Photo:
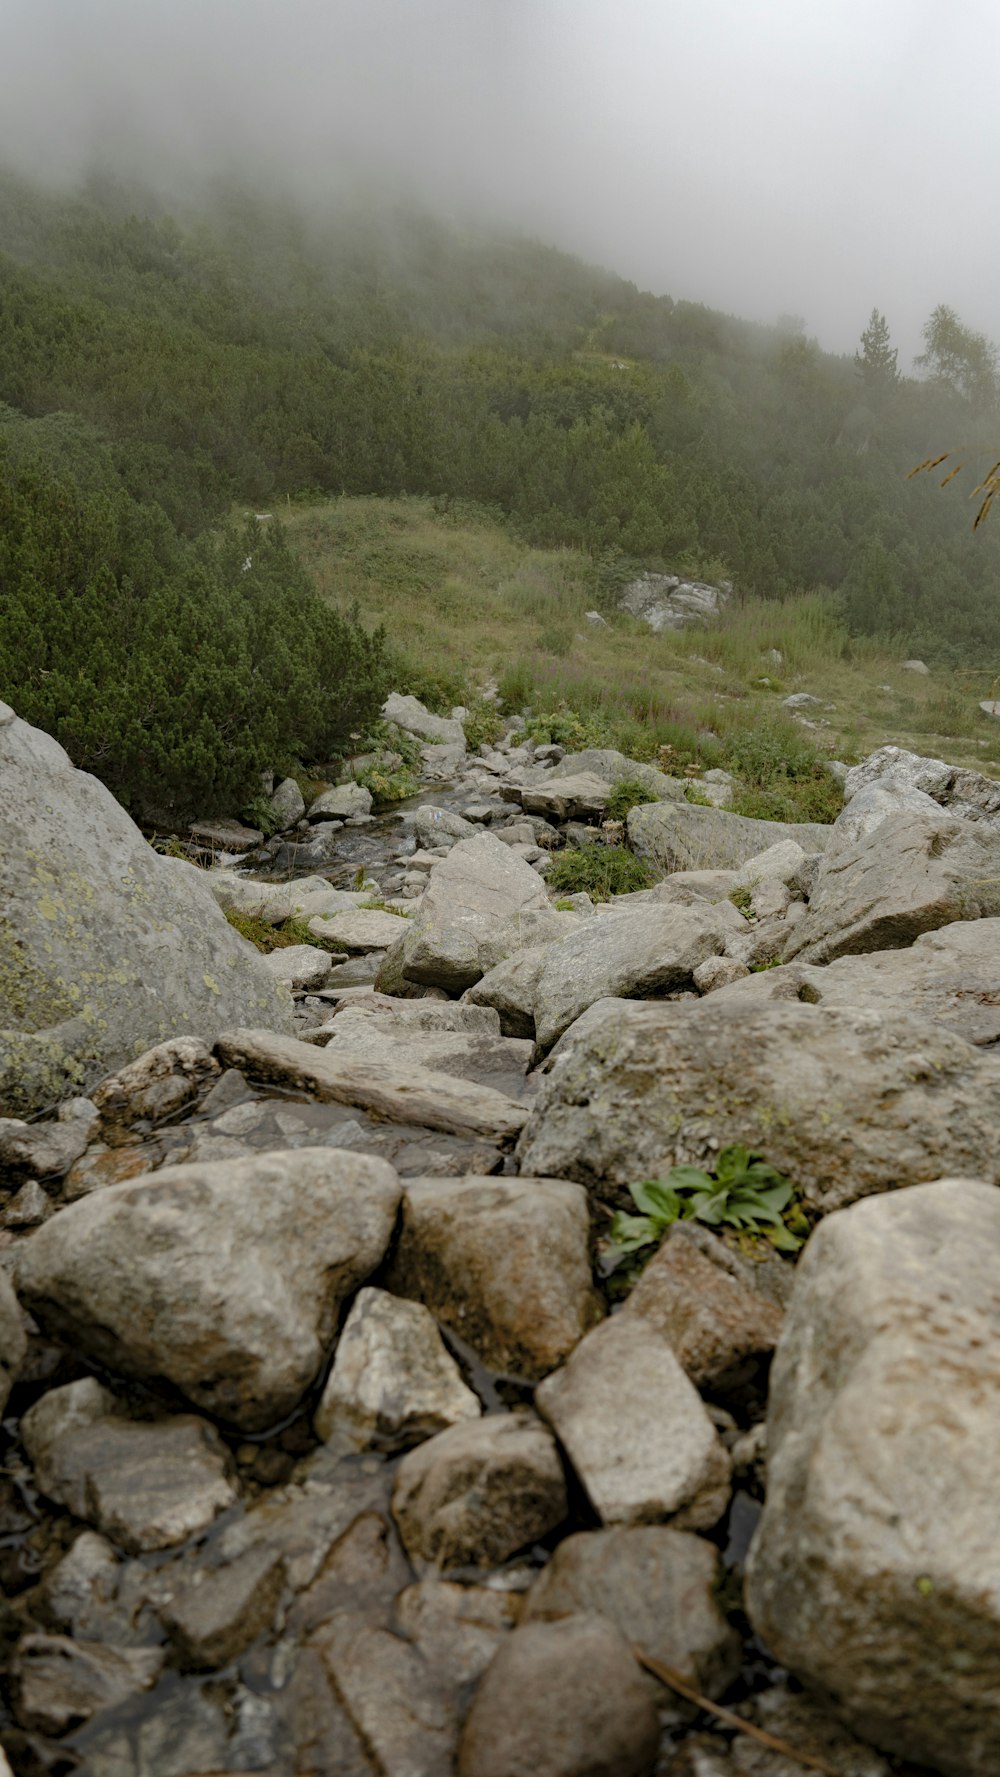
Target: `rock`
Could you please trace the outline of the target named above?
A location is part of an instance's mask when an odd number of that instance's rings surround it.
[[[101,1082],[91,1096],[99,1116],[102,1132],[127,1128],[137,1121],[159,1121],[175,1114],[197,1098],[220,1071],[208,1045],[195,1037],[179,1037],[157,1046]]]
[[[152,850],[110,791],[88,774],[75,771],[63,749],[48,736],[20,721],[4,705],[0,715],[0,776],[4,784],[4,827],[19,840],[0,851],[0,1114],[23,1117],[93,1083],[149,1045],[190,1031],[208,1039],[227,1024],[250,1018],[282,1030],[290,1027],[291,1005],[260,965],[259,958],[229,926],[199,871],[182,860],[163,858]]]
[[[981,712],[992,720],[1000,720],[1000,702],[993,700],[984,700],[979,702],[978,706]]]
[[[793,840],[807,853],[825,851],[830,843],[831,827],[816,824],[761,821],[684,802],[664,802],[640,805],[630,810],[627,821],[629,843],[638,856],[662,872],[726,869],[738,870],[743,864],[782,841]]]
[[[366,1002],[348,1001],[336,1012],[335,1030],[343,1019],[356,1031],[363,1026],[398,1037],[427,1034],[454,1034],[493,1037],[500,1035],[500,1016],[492,1008],[431,999],[407,1001],[372,993]]]
[[[922,933],[958,921],[1000,915],[1000,834],[963,821],[898,814],[882,824],[875,833],[825,858],[811,896],[808,915],[794,930],[784,949],[785,961],[829,962],[840,956],[908,946]]]
[[[2,1415],[27,1353],[27,1337],[19,1304],[6,1272],[0,1270],[0,1418]]]
[[[305,814],[305,802],[296,780],[289,777],[282,780],[270,796],[271,809],[279,832],[295,827]]]
[[[18,1119],[0,1117],[0,1187],[10,1187],[26,1179],[61,1178],[84,1153],[90,1138],[90,1129],[82,1119],[76,1122],[47,1121],[30,1124]]]
[[[327,789],[310,803],[306,817],[310,823],[334,820],[345,821],[356,816],[370,814],[373,803],[371,792],[361,785],[353,782],[347,782]]]
[[[782,707],[794,711],[809,708],[820,708],[822,700],[813,695],[806,692],[798,692],[786,697],[782,701]]]
[[[732,593],[729,584],[715,585],[694,581],[685,581],[676,576],[652,573],[646,573],[628,585],[621,595],[619,602],[622,609],[645,622],[654,633],[681,629],[692,623],[704,623],[718,617]]]
[[[284,1585],[284,1563],[280,1552],[264,1547],[252,1548],[233,1561],[214,1567],[202,1567],[160,1608],[159,1615],[189,1669],[209,1670],[228,1665],[273,1623]]]
[[[9,1201],[0,1215],[0,1220],[4,1228],[25,1229],[40,1225],[52,1212],[53,1206],[46,1192],[36,1179],[30,1179]]]
[[[42,1492],[93,1524],[127,1552],[135,1554],[173,1547],[206,1528],[237,1499],[229,1477],[228,1453],[216,1430],[190,1414],[149,1422],[114,1417],[115,1400],[90,1379],[45,1394],[22,1419],[22,1437]]]
[[[397,1294],[422,1302],[441,1324],[455,1332],[492,1369],[533,1379],[540,1378],[566,1358],[601,1312],[593,1287],[589,1260],[590,1218],[585,1194],[579,1186],[558,1179],[467,1177],[457,1179],[408,1179],[405,1184],[401,1230],[386,1273],[387,1286]]]
[[[759,922],[784,918],[792,901],[791,891],[785,883],[778,880],[773,879],[762,881],[752,890],[750,905],[752,913]]]
[[[730,1462],[703,1405],[668,1344],[652,1325],[638,1317],[611,1319],[586,1336],[563,1368],[549,1376],[536,1388],[536,1406],[555,1431],[603,1524],[651,1524],[671,1517],[676,1528],[709,1528],[724,1514],[730,1495]]]
[[[263,964],[273,976],[291,990],[310,990],[325,984],[334,962],[329,953],[314,945],[302,944],[276,949],[263,957]],[[313,922],[321,925],[327,922]]]
[[[384,1063],[403,1065],[410,1061],[440,1073],[482,1083],[516,1096],[523,1088],[524,1079],[533,1058],[535,1044],[485,1033],[398,1026],[394,1028],[389,1019],[371,1020],[346,1010],[324,1029],[327,1049],[348,1056],[354,1061],[366,1060],[379,1066]],[[489,1008],[464,1008],[486,1016]]]
[[[355,1299],[338,1342],[333,1365],[314,1421],[318,1437],[355,1449],[394,1452],[409,1447],[465,1419],[480,1417],[480,1400],[466,1386],[457,1365],[446,1350],[432,1315],[416,1301],[405,1301],[378,1289],[364,1288]]]
[[[1000,1407],[994,1359],[1000,1316],[995,1283],[1000,1244],[1000,1196],[994,1186],[969,1179],[951,1179],[865,1202],[823,1223],[806,1249],[772,1375],[767,1502],[750,1558],[747,1599],[755,1627],[779,1660],[834,1699],[838,1713],[868,1740],[952,1777],[988,1777],[1000,1759],[1000,1715],[995,1656],[1000,1628],[1000,1569],[995,1532],[995,1502],[1000,1476]]]
[[[518,1161],[523,1172],[576,1179],[609,1201],[631,1208],[627,1187],[634,1180],[665,1173],[675,1163],[703,1164],[720,1148],[737,1142],[752,1147],[793,1181],[800,1200],[823,1214],[868,1194],[925,1182],[947,1170],[959,1174],[992,1169],[1000,1107],[1000,1067],[958,1037],[906,1014],[773,1001],[742,1007],[737,1018],[725,995],[741,992],[740,985],[697,1002],[663,1006],[600,1002],[562,1040],[518,1146]]]
[[[899,1769],[894,1760],[891,1766],[872,1746],[857,1739],[816,1701],[782,1685],[755,1694],[750,1705],[751,1717],[760,1728],[788,1742],[804,1757],[823,1762],[841,1777],[893,1777]],[[778,1756],[751,1738],[740,1735],[733,1744],[732,1765],[724,1777],[797,1777],[816,1768]]]
[[[732,774],[717,768],[705,772],[698,782],[698,790],[711,806],[723,809],[730,808],[733,799],[735,782]]]
[[[657,905],[630,906],[586,922],[576,932],[546,949],[535,993],[534,1016],[536,1038],[541,1047],[548,1047],[594,1001],[609,997],[637,998],[652,997],[692,985],[694,969],[725,947],[730,929],[728,919],[707,903],[695,906]]]
[[[461,771],[465,762],[466,752],[465,742],[464,740],[443,744],[425,744],[420,747],[421,775],[428,781],[448,783]]]
[[[455,1426],[423,1443],[404,1457],[398,1469],[391,1508],[409,1558],[443,1568],[465,1565],[495,1566],[546,1535],[564,1521],[567,1510],[565,1482],[555,1442],[548,1430],[533,1416],[505,1412]]]
[[[440,1683],[417,1649],[386,1630],[345,1614],[334,1619],[317,1641],[337,1694],[359,1738],[372,1759],[371,1771],[408,1777],[452,1777],[458,1731],[457,1698]]]
[[[686,787],[685,781],[666,774],[647,763],[634,760],[612,748],[589,748],[576,753],[564,755],[551,775],[556,780],[584,773],[593,775],[613,786],[624,780],[640,783],[650,796],[650,800],[670,799],[683,800]]]
[[[750,971],[746,964],[728,956],[711,956],[693,971],[692,980],[699,992],[705,994],[724,988],[741,979],[750,978]]]
[[[753,1380],[772,1353],[784,1321],[781,1310],[751,1287],[752,1265],[741,1264],[721,1241],[696,1222],[675,1224],[635,1284],[622,1311],[622,1318],[640,1315],[664,1337],[694,1385],[715,1395],[731,1393]]]
[[[501,1029],[505,1037],[535,1038],[535,1010],[539,983],[546,959],[547,947],[537,945],[522,951],[488,970],[463,996],[464,1001],[474,1006],[493,1009],[499,1016]]]
[[[415,1644],[433,1671],[450,1687],[459,1689],[478,1681],[519,1617],[520,1599],[513,1594],[483,1586],[459,1584],[432,1576],[406,1588],[395,1601],[395,1616],[400,1631]]]
[[[846,849],[879,830],[885,822],[897,816],[922,817],[930,821],[945,822],[949,818],[947,812],[933,798],[917,788],[892,779],[888,778],[865,784],[859,788],[833,824],[830,852]]]
[[[655,1708],[626,1641],[610,1622],[598,1616],[576,1615],[559,1622],[528,1624],[514,1631],[499,1650],[479,1686],[463,1730],[457,1769],[460,1777],[646,1777],[653,1771],[659,1742],[659,1725]]]
[[[590,623],[595,627],[609,627],[606,619],[598,611],[589,611],[585,613],[585,620]]]
[[[314,917],[309,920],[309,929],[315,937],[336,945],[338,949],[348,953],[364,953],[387,950],[406,931],[403,921],[399,914],[382,909],[357,909],[338,913],[326,918]]]
[[[556,771],[547,772],[542,782],[506,783],[501,791],[506,799],[517,802],[528,813],[537,814],[555,822],[574,820],[591,823],[602,819],[612,793],[612,785],[606,780],[591,773],[557,776]]]
[[[415,697],[391,693],[382,708],[383,719],[393,722],[402,730],[426,741],[443,744],[460,745],[465,752],[465,735],[461,721],[435,716]]]
[[[720,1582],[719,1553],[712,1544],[692,1534],[657,1525],[618,1528],[574,1534],[561,1541],[527,1595],[521,1621],[527,1622],[590,1614],[610,1620],[629,1643],[681,1673],[682,1677],[704,1694],[717,1697],[729,1686],[739,1666],[740,1640],[721,1611],[716,1593]]]
[[[801,887],[801,877],[807,854],[795,839],[787,839],[772,846],[748,860],[736,871],[732,884],[732,888],[748,888],[752,890],[762,883],[775,881],[794,887]]]
[[[24,1728],[55,1737],[81,1726],[101,1710],[121,1704],[153,1685],[164,1663],[161,1649],[117,1648],[73,1640],[60,1636],[38,1633],[25,1635],[18,1644],[11,1670],[17,1719]]]
[[[354,1517],[325,1553],[318,1571],[305,1589],[299,1591],[282,1624],[285,1633],[297,1640],[313,1633],[345,1610],[381,1626],[390,1627],[396,1595],[412,1580],[412,1573],[390,1519],[382,1511],[366,1510]]]
[[[264,834],[260,831],[230,818],[222,817],[190,824],[189,831],[192,837],[211,849],[227,853],[244,853],[262,845]]]
[[[419,847],[436,848],[474,835],[477,829],[472,822],[452,811],[432,805],[423,805],[417,809],[413,818],[414,833]]]
[[[221,1059],[256,1079],[281,1082],[302,1088],[319,1101],[345,1103],[364,1109],[390,1121],[404,1122],[466,1136],[482,1136],[491,1141],[512,1141],[527,1120],[527,1108],[496,1090],[413,1064],[392,1064],[385,1060],[375,1070],[365,1062],[340,1058],[336,1045],[323,1049],[264,1031],[229,1031],[217,1046]]]
[[[304,1148],[215,1164],[189,1165],[106,1188],[69,1205],[16,1251],[18,1292],[41,1324],[109,1368],[127,1376],[168,1379],[198,1406],[249,1431],[262,1430],[292,1412],[312,1384],[332,1344],[341,1306],[382,1260],[393,1229],[400,1190],[394,1170],[379,1159],[334,1149]]]
[[[529,946],[536,926],[546,937],[561,931],[537,873],[489,833],[481,830],[472,838],[460,841],[433,871],[417,915],[408,921],[399,946],[398,966],[409,981],[458,994],[511,953]],[[540,915],[534,927],[524,928],[528,913]]]
[[[942,760],[916,755],[896,747],[887,746],[878,750],[848,772],[845,784],[845,803],[853,803],[860,790],[880,786],[886,790],[900,792],[910,789],[924,792],[954,817],[984,823],[995,828],[1000,826],[1000,781],[977,772],[953,766]]]
[[[902,662],[902,669],[924,675],[928,675],[930,670],[923,661],[916,659],[911,659]]]
[[[204,873],[205,884],[220,907],[224,910],[259,918],[271,925],[282,925],[296,910],[291,884],[266,883],[238,875],[230,868],[217,868]]]

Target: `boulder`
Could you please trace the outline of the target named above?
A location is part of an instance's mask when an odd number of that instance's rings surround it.
[[[478,1081],[514,1095],[523,1089],[524,1078],[533,1059],[534,1043],[506,1038],[483,1030],[449,1030],[443,1026],[421,1029],[417,1026],[395,1025],[389,1018],[374,1019],[346,1008],[322,1032],[329,1035],[327,1050],[378,1064],[385,1062],[397,1065],[408,1061],[455,1077]],[[466,1007],[461,1010],[487,1017],[490,1008]],[[418,1007],[427,1002],[410,1002]]]
[[[401,915],[379,908],[338,911],[327,917],[313,917],[309,919],[309,930],[317,938],[348,954],[364,954],[376,951],[384,951],[397,942],[405,929]]]
[[[478,1688],[462,1734],[457,1769],[459,1777],[648,1777],[654,1768],[659,1740],[659,1719],[639,1668],[622,1634],[604,1617],[580,1614],[558,1622],[537,1622],[518,1628],[501,1646]]]
[[[932,817],[897,814],[851,846],[835,850],[824,859],[810,898],[808,914],[794,929],[784,949],[784,959],[827,964],[840,956],[906,947],[922,933],[959,921],[1000,915],[1000,834],[986,827],[941,816],[939,812]]]
[[[27,1338],[22,1315],[17,1299],[6,1272],[0,1271],[0,1417],[4,1409],[27,1353]]]
[[[327,789],[310,803],[307,813],[308,822],[344,821],[359,816],[365,816],[371,813],[373,798],[371,792],[363,786],[353,782],[347,782]]]
[[[92,1094],[92,1102],[99,1118],[101,1134],[124,1129],[139,1121],[156,1122],[175,1115],[198,1098],[217,1076],[220,1070],[207,1044],[194,1037],[180,1037],[156,1046],[125,1067],[101,1081]]]
[[[270,805],[278,831],[284,831],[296,826],[305,814],[305,802],[298,784],[294,778],[289,777],[282,780],[270,796]]]
[[[728,582],[720,585],[684,580],[674,575],[647,573],[627,585],[618,601],[623,610],[646,623],[654,633],[681,629],[690,624],[703,624],[717,617],[726,606],[732,590]]]
[[[912,785],[888,777],[863,784],[855,793],[833,824],[830,851],[846,849],[880,829],[885,822],[896,816],[920,817],[941,822],[949,820],[948,812],[929,795]]]
[[[639,782],[648,793],[650,800],[684,800],[686,782],[668,775],[647,763],[634,760],[612,748],[589,748],[573,754],[564,754],[549,776],[555,780],[584,773],[595,776],[613,786],[622,781]]]
[[[799,886],[807,854],[795,838],[777,842],[746,862],[736,871],[731,887],[754,889],[761,884],[775,881],[794,887]]]
[[[541,782],[505,782],[502,792],[505,800],[516,802],[529,814],[536,814],[558,823],[572,820],[590,823],[601,820],[612,793],[612,785],[606,780],[591,773],[564,774],[557,779],[555,771],[546,771],[544,778]]]
[[[662,1006],[600,1001],[562,1039],[517,1148],[523,1172],[576,1179],[603,1197],[631,1209],[627,1188],[634,1180],[665,1173],[673,1163],[705,1164],[720,1147],[739,1142],[759,1152],[792,1180],[804,1204],[825,1213],[864,1195],[925,1182],[943,1172],[1000,1174],[994,1133],[1000,1124],[1000,1064],[947,1031],[904,1013],[770,1001],[734,1010],[726,996],[740,986],[698,1001]]]
[[[455,845],[449,854],[435,867],[416,916],[407,921],[396,956],[391,952],[385,967],[397,966],[407,979],[420,985],[441,987],[458,995],[504,958],[529,945],[563,933],[559,915],[550,908],[543,882],[530,866],[488,832],[481,831]]]
[[[166,1378],[198,1406],[248,1431],[262,1430],[292,1412],[313,1382],[333,1342],[341,1306],[382,1260],[392,1232],[400,1194],[394,1169],[378,1159],[341,1150],[302,1148],[214,1164],[190,1165],[106,1187],[70,1205],[17,1248],[18,1294],[43,1325],[113,1371],[137,1378]]]
[[[850,804],[861,790],[877,784],[886,789],[904,790],[911,788],[926,794],[954,817],[982,822],[993,827],[1000,826],[1000,781],[969,769],[954,766],[942,760],[918,755],[894,746],[887,746],[879,749],[847,772],[844,792],[846,804]]]
[[[628,813],[628,842],[639,857],[662,872],[738,869],[746,862],[784,840],[794,840],[805,853],[824,852],[830,843],[831,827],[809,823],[785,823],[764,821],[680,801],[638,805]]]
[[[355,1299],[337,1344],[334,1362],[314,1421],[319,1438],[353,1449],[392,1452],[409,1447],[462,1420],[480,1417],[481,1403],[463,1381],[455,1361],[446,1350],[432,1315],[420,1303],[402,1300],[381,1290],[365,1287]]]
[[[488,1585],[461,1584],[429,1575],[418,1582],[405,1588],[395,1601],[394,1616],[400,1631],[416,1646],[442,1681],[457,1690],[477,1682],[519,1617],[521,1600],[517,1595]]]
[[[183,860],[162,857],[152,850],[111,792],[90,775],[76,770],[53,738],[17,719],[7,705],[0,705],[0,778],[4,785],[0,872],[0,1115],[25,1116],[91,1084],[154,1044],[187,1032],[209,1040],[230,1022],[250,1020],[288,1030],[292,1017],[289,996],[268,975],[257,952],[230,927],[208,888],[205,874]]]
[[[262,960],[269,973],[292,991],[310,991],[323,986],[328,978],[334,962],[331,954],[315,945],[303,944],[279,948],[264,956]]]
[[[615,1528],[574,1534],[562,1540],[530,1589],[521,1617],[522,1622],[557,1619],[580,1614],[598,1615],[611,1621],[629,1643],[681,1673],[688,1684],[713,1697],[722,1694],[735,1675],[740,1659],[740,1641],[721,1610],[717,1594],[721,1577],[718,1549],[700,1537],[663,1525]]]
[[[38,1178],[58,1179],[66,1174],[87,1149],[93,1132],[92,1124],[83,1119],[60,1121],[54,1119],[33,1123],[14,1118],[0,1118],[0,1188],[8,1189]]]
[[[666,1340],[638,1315],[626,1320],[619,1315],[586,1335],[563,1368],[547,1377],[536,1389],[536,1407],[553,1428],[602,1523],[609,1525],[635,1525],[671,1519],[676,1528],[709,1528],[723,1516],[730,1497],[730,1461],[705,1408]]]
[[[676,1224],[642,1272],[623,1307],[622,1319],[639,1315],[665,1338],[694,1385],[715,1395],[732,1393],[764,1370],[782,1328],[782,1310],[752,1287],[753,1266],[739,1261],[719,1239],[696,1222]]]
[[[561,1363],[601,1314],[592,1283],[589,1254],[590,1220],[586,1196],[579,1186],[559,1179],[470,1177],[406,1180],[400,1233],[386,1273],[387,1288],[424,1304],[440,1323],[461,1337],[490,1368],[535,1380]]]
[[[395,693],[390,694],[382,708],[382,717],[404,731],[424,741],[446,745],[460,745],[463,753],[465,749],[465,737],[463,724],[460,720],[436,716],[427,710],[417,697]]]
[[[397,1472],[392,1501],[393,1516],[410,1560],[442,1568],[458,1566],[496,1566],[562,1524],[567,1512],[566,1482],[552,1433],[533,1416],[519,1413],[502,1413],[454,1426],[423,1443],[404,1457]]]
[[[255,849],[261,845],[264,836],[261,831],[229,817],[218,817],[214,819],[192,823],[189,829],[191,836],[209,850],[225,853],[242,853]]]
[[[867,1201],[823,1222],[802,1258],[790,1311],[772,1371],[767,1501],[750,1557],[747,1598],[754,1627],[778,1660],[833,1701],[838,1713],[866,1739],[951,1777],[992,1777],[1000,1762],[1000,1697],[995,1656],[1000,1634],[1000,1555],[996,1533],[996,1501],[1000,1478],[1000,1404],[995,1359],[1000,1319],[995,1277],[1000,1256],[1000,1195],[993,1184],[951,1178]]]
[[[473,1006],[497,1011],[502,1032],[506,1037],[535,1039],[535,1013],[538,985],[545,964],[547,946],[536,945],[521,951],[491,968],[464,994],[463,1000]]]
[[[419,847],[434,848],[474,836],[477,829],[474,824],[453,811],[432,805],[423,805],[417,809],[413,818],[413,829]]]

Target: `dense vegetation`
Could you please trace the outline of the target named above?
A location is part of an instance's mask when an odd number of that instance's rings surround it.
[[[890,636],[933,661],[987,660],[1000,654],[1000,525],[972,533],[968,505],[906,474],[944,446],[996,437],[997,378],[993,348],[942,307],[928,321],[922,380],[900,377],[887,320],[873,312],[855,359],[830,357],[795,327],[761,328],[667,296],[655,297],[546,248],[445,229],[422,216],[309,217],[224,191],[204,214],[174,213],[112,184],[58,197],[7,177],[0,185],[0,560],[5,596],[0,623],[0,689],[142,811],[232,806],[251,793],[260,765],[323,758],[373,712],[388,671],[383,643],[316,600],[275,523],[240,536],[229,521],[234,504],[270,505],[328,494],[422,494],[489,507],[534,545],[582,549],[606,593],[640,565],[731,577],[740,596],[780,600],[828,587],[850,634]]]

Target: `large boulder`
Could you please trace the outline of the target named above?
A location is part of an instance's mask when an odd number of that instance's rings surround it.
[[[518,1146],[522,1171],[573,1178],[628,1208],[628,1184],[681,1163],[711,1164],[717,1149],[738,1142],[756,1150],[791,1179],[805,1204],[824,1213],[874,1192],[926,1182],[946,1172],[1000,1175],[995,1131],[1000,1124],[1000,1060],[982,1055],[959,1037],[907,1014],[772,1001],[735,1010],[722,991],[696,1003],[648,1005],[600,1001],[563,1037]]]
[[[641,784],[652,800],[685,800],[686,782],[663,773],[650,764],[634,760],[613,748],[588,748],[576,753],[566,754],[545,776],[550,781],[575,776],[581,773],[591,774],[613,786],[623,781]]]
[[[209,1038],[232,1022],[253,1022],[290,1030],[293,1012],[289,995],[266,971],[258,954],[228,924],[200,872],[187,862],[155,854],[114,796],[95,778],[74,768],[65,752],[51,737],[19,720],[8,706],[0,703],[0,908],[0,1113],[24,1115],[88,1086],[154,1044],[187,1032]]]
[[[841,956],[906,947],[922,933],[956,922],[1000,915],[1000,833],[984,825],[942,817],[939,812],[926,817],[905,811],[890,817],[846,849],[835,849],[824,859],[811,895],[808,913],[794,928],[784,948],[784,958],[825,964]]]
[[[645,622],[654,633],[681,629],[691,623],[702,624],[719,616],[729,599],[732,589],[728,582],[721,585],[682,580],[677,576],[647,572],[626,586],[619,599],[620,607],[629,614]]]
[[[264,1429],[294,1410],[314,1381],[334,1342],[341,1305],[380,1263],[392,1234],[400,1192],[396,1174],[385,1161],[341,1150],[307,1148],[238,1160],[182,1166],[101,1189],[64,1209],[16,1249],[18,1295],[43,1326],[95,1361],[126,1376],[167,1379],[199,1407],[250,1432]]]
[[[942,760],[916,755],[898,747],[887,746],[879,749],[847,773],[844,788],[844,803],[849,806],[862,790],[877,784],[887,790],[915,790],[928,796],[955,817],[980,822],[1000,831],[1000,781],[971,770],[951,765]]]
[[[415,697],[394,692],[390,694],[382,708],[382,717],[404,731],[426,742],[459,748],[464,753],[466,746],[464,728],[460,719],[435,716]]]
[[[830,843],[831,827],[812,823],[785,823],[755,819],[680,801],[665,801],[633,807],[628,816],[628,842],[639,857],[662,872],[736,869],[783,840],[795,840],[806,854],[825,851]]]
[[[405,979],[421,985],[441,987],[452,993],[459,994],[506,957],[533,943],[544,942],[563,934],[562,916],[550,908],[545,888],[538,874],[507,846],[485,831],[461,841],[435,866],[417,912],[383,965],[388,975],[397,969]]]
[[[992,1184],[954,1178],[860,1204],[822,1224],[804,1255],[772,1375],[767,1500],[749,1564],[748,1603],[754,1626],[778,1660],[830,1698],[852,1726],[879,1745],[951,1777],[992,1777],[1000,1766],[1000,1544],[996,1532],[996,1502],[1000,1485],[1000,1396],[995,1365],[1000,1319],[996,1280],[1000,1254],[1000,1194]]]

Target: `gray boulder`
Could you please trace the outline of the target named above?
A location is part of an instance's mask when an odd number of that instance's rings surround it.
[[[465,750],[465,735],[461,720],[440,717],[433,714],[414,696],[391,693],[382,708],[382,717],[404,731],[430,743],[455,746]]]
[[[623,610],[646,623],[654,633],[681,629],[692,623],[702,624],[719,616],[731,594],[731,586],[683,580],[674,575],[647,573],[630,583],[622,593],[619,602]]]
[[[406,979],[421,985],[442,987],[458,995],[504,958],[529,945],[563,934],[560,916],[550,908],[545,888],[536,872],[511,849],[486,832],[477,832],[475,836],[461,841],[436,865],[416,915],[406,922],[406,930],[386,960],[386,971],[398,968]]]
[[[940,821],[948,821],[948,813],[929,795],[915,786],[888,777],[863,784],[858,788],[833,825],[830,851],[845,849],[877,831],[886,821],[898,815],[919,816]]]
[[[262,960],[269,973],[291,990],[310,990],[323,986],[333,965],[331,954],[315,945],[304,944],[281,947],[264,956]]]
[[[416,810],[413,821],[414,833],[419,847],[434,848],[450,844],[464,838],[472,837],[477,829],[473,823],[453,811],[426,803]]]
[[[630,811],[627,822],[629,843],[638,856],[662,872],[738,869],[746,862],[784,840],[796,840],[805,853],[824,852],[830,843],[831,827],[810,823],[786,823],[763,821],[680,801],[638,805]]]
[[[305,815],[305,803],[300,789],[295,779],[290,777],[281,781],[270,797],[270,806],[279,831],[294,827]]]
[[[371,791],[355,782],[348,782],[323,791],[310,805],[307,812],[307,818],[311,823],[337,820],[341,821],[370,814],[373,802]]]
[[[748,1603],[754,1626],[778,1660],[831,1699],[851,1726],[878,1745],[952,1777],[991,1777],[1000,1764],[1000,1699],[995,1658],[1000,1634],[1000,1548],[996,1534],[996,1501],[1000,1480],[1000,1407],[995,1358],[1000,1322],[995,1276],[1000,1258],[1000,1194],[992,1184],[952,1178],[859,1204],[823,1223],[804,1254],[772,1375],[767,1500],[749,1564]]]
[[[549,779],[555,781],[585,773],[595,776],[613,786],[622,781],[640,782],[652,800],[684,800],[685,782],[662,772],[650,764],[634,760],[613,748],[590,748],[562,756],[552,771],[546,774]]]
[[[984,826],[935,815],[931,818],[904,813],[895,815],[848,848],[834,851],[824,859],[811,895],[807,917],[794,928],[783,950],[784,959],[826,964],[838,957],[909,946],[920,934],[958,921],[1000,916],[1000,834]]]
[[[392,1232],[400,1194],[394,1169],[378,1159],[335,1149],[305,1149],[213,1164],[181,1166],[99,1190],[64,1209],[16,1250],[18,1294],[43,1325],[109,1368],[127,1376],[168,1379],[198,1406],[248,1431],[261,1430],[293,1411],[313,1382],[333,1343],[341,1305],[381,1262]]]
[[[482,1408],[476,1395],[464,1384],[456,1363],[446,1350],[432,1315],[420,1303],[402,1300],[381,1290],[365,1287],[355,1299],[339,1339],[332,1368],[315,1419],[316,1432],[325,1442],[335,1441],[346,1448],[387,1452],[406,1448],[462,1420],[479,1417]]]
[[[630,1208],[627,1185],[681,1162],[704,1164],[723,1146],[740,1142],[758,1151],[790,1178],[806,1205],[826,1213],[865,1195],[924,1182],[947,1171],[1000,1177],[995,1132],[1000,1123],[1000,1063],[948,1032],[902,1012],[861,1010],[778,1001],[748,1005],[736,1017],[727,996],[734,988],[699,1001],[662,1006],[600,1001],[563,1037],[517,1148],[522,1171],[577,1179],[597,1194]]]
[[[861,790],[876,784],[888,789],[914,789],[927,795],[956,818],[980,821],[995,828],[1000,827],[1000,781],[969,769],[953,766],[942,760],[916,755],[898,747],[888,746],[879,749],[847,773],[844,790],[845,804],[850,805]]]
[[[0,705],[0,779],[3,783],[0,846],[0,1114],[23,1116],[90,1085],[143,1050],[169,1037],[192,1032],[208,1039],[234,1020],[249,1020],[288,1030],[292,1015],[288,995],[267,973],[257,952],[231,929],[200,872],[189,863],[155,854],[113,795],[94,777],[76,770],[53,738],[17,719],[7,705]]]

